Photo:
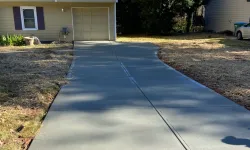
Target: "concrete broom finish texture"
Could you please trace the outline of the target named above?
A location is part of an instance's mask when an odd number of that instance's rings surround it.
[[[132,150],[186,150],[245,150],[250,148],[250,114],[248,111],[222,96],[203,86],[189,78],[179,73],[170,67],[164,64],[156,57],[157,47],[148,43],[132,43],[98,42],[75,42],[75,59],[69,74],[70,83],[62,88],[54,102],[47,116],[39,133],[31,145],[30,150]]]

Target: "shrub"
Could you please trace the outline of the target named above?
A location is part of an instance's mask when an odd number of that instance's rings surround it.
[[[174,31],[178,33],[184,33],[186,29],[187,24],[186,17],[182,16],[178,16],[180,17],[176,17],[174,18],[175,24],[173,27]]]
[[[8,35],[1,35],[0,38],[0,45],[3,46],[24,46],[25,44],[24,37],[21,35],[10,35],[6,34]]]
[[[192,26],[191,30],[194,32],[203,32],[204,30],[204,26]]]

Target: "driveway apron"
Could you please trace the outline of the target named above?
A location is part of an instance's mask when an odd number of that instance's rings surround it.
[[[194,81],[161,62],[156,55],[157,47],[148,43],[132,43],[98,42],[75,42],[75,59],[69,74],[70,83],[62,88],[54,102],[47,116],[39,133],[31,145],[30,150],[46,150],[50,149],[55,150],[77,150],[81,149],[88,150],[184,150],[244,150],[250,148],[250,114],[248,111],[222,96]]]

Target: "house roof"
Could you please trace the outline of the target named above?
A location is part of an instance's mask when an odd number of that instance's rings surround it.
[[[103,3],[108,2],[118,2],[118,0],[0,0],[0,2],[83,2],[94,3],[99,2]]]

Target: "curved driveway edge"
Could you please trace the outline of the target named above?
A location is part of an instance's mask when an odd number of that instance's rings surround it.
[[[231,101],[186,77],[164,64],[157,58],[155,54],[158,48],[152,44],[144,43],[125,43],[103,42],[77,42],[75,46],[75,60],[70,73],[70,83],[62,88],[51,108],[44,122],[40,132],[31,145],[30,150],[56,149],[65,150],[79,149],[90,150],[150,150],[154,149],[159,150],[182,150],[186,149],[199,150],[219,150],[223,149],[232,150],[242,150],[249,149],[250,145],[249,135],[250,131],[250,116],[249,112]]]

